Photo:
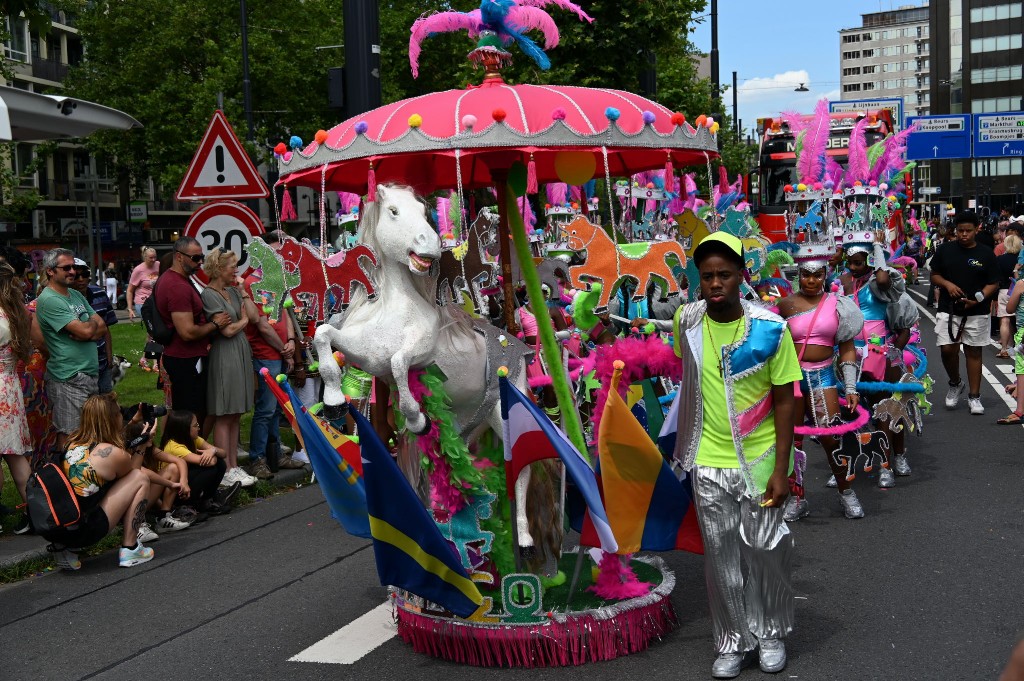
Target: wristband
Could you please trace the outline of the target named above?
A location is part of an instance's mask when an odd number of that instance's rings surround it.
[[[848,361],[846,362],[841,362],[839,366],[841,376],[842,376],[844,387],[844,391],[846,395],[855,394],[859,371],[857,363]]]

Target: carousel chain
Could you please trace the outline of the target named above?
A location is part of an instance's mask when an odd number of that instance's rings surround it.
[[[457,188],[456,189],[458,204],[458,211],[460,226],[456,240],[456,249],[460,246],[463,240],[464,233],[468,242],[468,225],[463,213],[463,180],[461,170],[461,150],[457,149],[455,151]],[[465,254],[462,259],[458,259],[463,282],[468,282],[465,269]]]
[[[614,204],[612,199],[611,180],[610,170],[607,147],[602,146],[603,166],[605,174],[606,187],[606,191],[608,195],[609,217],[613,232],[619,228],[615,219]]]
[[[322,167],[321,171],[320,194],[320,262],[325,285],[324,298],[326,298],[329,287],[329,280],[326,265],[327,254],[326,205],[326,196],[325,192],[326,180],[326,174],[328,165],[326,162]],[[326,299],[322,301],[326,320]]]

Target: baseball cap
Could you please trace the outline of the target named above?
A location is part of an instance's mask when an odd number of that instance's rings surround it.
[[[82,268],[89,269],[89,265],[83,260],[79,258],[75,258],[73,263],[75,268]]]
[[[719,231],[706,236],[698,245],[693,254],[694,262],[699,263],[714,252],[724,252],[732,255],[734,260],[738,263],[741,269],[746,266],[746,262],[743,245],[739,238],[726,232]]]

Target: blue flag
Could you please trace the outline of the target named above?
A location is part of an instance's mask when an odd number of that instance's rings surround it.
[[[436,603],[464,618],[474,613],[483,602],[481,594],[464,569],[458,556],[439,531],[435,523],[365,417],[353,410],[352,415],[356,422],[359,434],[370,526],[379,578],[383,586],[391,585],[404,589]]]
[[[372,537],[367,512],[367,496],[363,479],[353,467],[348,464],[326,437],[316,422],[299,400],[288,381],[284,381],[281,385],[288,395],[294,411],[295,421],[300,431],[305,449],[321,490],[331,510],[331,514],[350,535],[366,538]]]

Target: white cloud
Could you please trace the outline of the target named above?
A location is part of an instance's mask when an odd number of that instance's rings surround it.
[[[747,131],[756,124],[756,118],[775,116],[784,111],[795,111],[809,114],[820,99],[838,100],[840,96],[838,88],[826,91],[815,88],[815,84],[806,70],[794,70],[775,74],[769,77],[752,78],[739,83],[737,96],[738,104],[738,115]],[[801,83],[808,88],[809,92],[795,92]],[[726,105],[731,107],[731,96],[726,93]]]

